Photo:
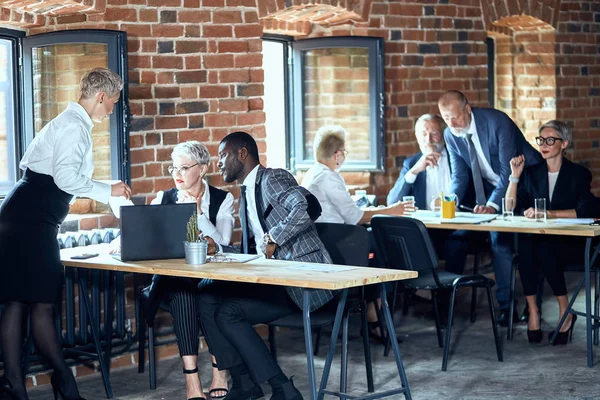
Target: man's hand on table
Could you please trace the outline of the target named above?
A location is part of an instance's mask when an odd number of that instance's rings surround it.
[[[204,236],[204,239],[207,240],[208,244],[207,251],[207,255],[212,255],[216,254],[217,250],[217,248],[216,244],[212,238],[208,236]]]
[[[480,205],[476,205],[473,210],[473,213],[476,214],[496,214],[497,212],[493,207]]]

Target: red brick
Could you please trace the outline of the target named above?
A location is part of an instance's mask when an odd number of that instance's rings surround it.
[[[139,21],[144,22],[158,22],[158,15],[157,10],[149,9],[145,9],[143,10],[139,10]]]
[[[198,24],[211,21],[211,14],[209,11],[201,10],[184,10],[178,12],[178,21],[181,23],[191,23]]]
[[[235,126],[236,122],[234,114],[227,114],[221,113],[219,114],[206,114],[204,118],[206,127],[230,127]]]
[[[238,38],[244,38],[261,37],[263,32],[261,24],[255,24],[253,25],[238,25],[234,27],[235,37]]]
[[[263,58],[261,53],[257,54],[250,54],[236,55],[234,61],[236,68],[253,67],[262,67]]]
[[[152,36],[157,38],[174,37],[179,37],[183,36],[184,31],[184,27],[181,25],[165,25],[159,24],[157,25],[152,25]]]
[[[203,55],[203,61],[204,67],[208,69],[229,68],[234,68],[234,56],[231,54],[222,54],[220,55]]]
[[[183,58],[176,56],[152,56],[152,68],[159,69],[183,69]]]
[[[125,8],[122,7],[118,8],[110,8],[106,9],[105,14],[105,21],[124,21],[137,22],[137,14],[135,9],[131,8]]]
[[[175,98],[179,97],[179,87],[156,87],[154,88],[155,98]]]
[[[205,85],[200,87],[200,98],[228,98],[230,95],[229,87],[225,85]]]
[[[202,36],[205,38],[213,38],[232,37],[232,27],[228,25],[204,25],[202,28]]]
[[[265,116],[264,112],[260,111],[254,111],[256,112],[251,112],[243,114],[239,114],[237,117],[237,126],[253,125],[264,124],[265,120]]]
[[[219,71],[219,83],[245,82],[249,82],[249,70],[241,70],[223,70]]]
[[[235,24],[243,22],[242,15],[240,11],[214,11],[212,17],[212,24]]]
[[[135,165],[136,164],[140,164],[154,160],[154,150],[152,149],[134,149],[130,151],[131,157],[131,163]]]
[[[249,101],[244,99],[225,99],[219,101],[218,112],[245,112],[249,110]]]
[[[155,123],[156,129],[170,129],[187,128],[187,118],[182,116],[178,116],[174,117],[156,117]]]
[[[246,53],[248,50],[248,43],[245,41],[218,41],[218,53]]]

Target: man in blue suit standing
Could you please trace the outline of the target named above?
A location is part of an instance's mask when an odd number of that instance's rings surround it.
[[[520,130],[506,114],[497,110],[471,107],[465,95],[461,92],[452,90],[445,93],[437,102],[442,117],[448,126],[444,132],[444,136],[452,167],[452,190],[461,200],[466,192],[471,177],[475,191],[476,203],[473,213],[494,214],[500,211],[502,200],[507,190],[510,173],[510,160],[517,155],[524,154],[527,166],[538,163],[541,159],[540,154],[528,143]],[[509,292],[509,285],[512,260],[512,234],[492,232],[491,238],[493,262],[497,286],[496,296],[501,312],[498,322],[504,326],[508,324]]]

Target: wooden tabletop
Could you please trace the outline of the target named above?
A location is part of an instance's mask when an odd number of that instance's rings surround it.
[[[150,274],[155,274],[196,278],[207,278],[218,280],[300,287],[316,289],[339,289],[355,287],[377,283],[409,279],[417,277],[417,272],[411,271],[326,264],[307,263],[287,261],[259,259],[253,260],[246,263],[209,263],[197,266],[187,265],[184,259],[154,260],[148,261],[124,262],[117,260],[108,254],[109,245],[105,244],[61,250],[61,261],[65,266],[83,268]],[[84,253],[99,253],[99,256],[84,260],[72,260],[71,256]]]
[[[520,233],[525,233],[568,236],[591,237],[600,236],[600,226],[580,225],[570,225],[556,222],[555,220],[549,220],[545,223],[539,222],[520,216],[515,216],[512,222],[503,220],[499,215],[494,221],[475,224],[459,224],[448,221],[441,222],[440,218],[417,218],[424,223],[427,228],[478,231],[490,231]]]

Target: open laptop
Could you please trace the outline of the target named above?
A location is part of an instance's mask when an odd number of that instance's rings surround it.
[[[184,245],[186,238],[186,226],[189,219],[197,207],[195,203],[187,204],[148,205],[121,207],[120,224],[121,248],[120,261],[135,261],[157,259],[185,258]]]

